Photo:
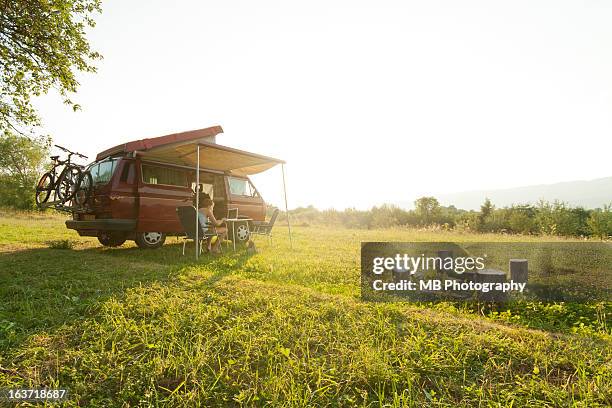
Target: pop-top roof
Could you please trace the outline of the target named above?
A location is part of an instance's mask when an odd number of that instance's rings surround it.
[[[131,153],[143,158],[150,160],[172,164],[195,167],[197,163],[197,146],[200,145],[200,168],[221,171],[244,176],[259,173],[285,161],[224,146],[212,142],[211,138],[224,131],[220,125],[208,128],[179,133],[153,138],[138,140],[115,146],[102,152],[97,155],[97,161],[112,156]]]

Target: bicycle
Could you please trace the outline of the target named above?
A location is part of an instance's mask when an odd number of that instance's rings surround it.
[[[69,150],[59,145],[54,146],[68,153],[67,160],[60,160],[58,156],[51,156],[53,168],[42,175],[36,186],[36,194],[35,196],[36,204],[40,207],[47,203],[52,193],[54,193],[54,200],[48,203],[48,205],[62,204],[70,200],[81,190],[80,186],[83,180],[83,166],[71,162],[72,155],[87,159],[87,156]],[[58,167],[64,166],[62,170],[58,176]]]
[[[93,183],[93,179],[91,174],[89,170],[83,170],[77,187],[74,196],[74,200],[79,207],[84,207],[91,195],[92,191]]]

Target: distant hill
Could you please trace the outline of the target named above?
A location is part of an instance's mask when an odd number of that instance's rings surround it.
[[[433,194],[443,206],[453,205],[459,209],[478,210],[487,196],[497,208],[515,204],[536,203],[541,199],[551,202],[555,200],[563,201],[573,206],[581,206],[589,209],[601,207],[605,204],[612,202],[612,176],[588,181],[573,181],[550,184],[529,186],[506,189],[469,191],[449,194]],[[400,205],[404,207],[412,207],[412,203],[401,202]]]

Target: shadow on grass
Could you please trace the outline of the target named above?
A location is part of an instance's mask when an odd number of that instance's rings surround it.
[[[250,257],[244,250],[236,252],[226,251],[220,258],[206,253],[196,262],[192,252],[182,256],[182,244],[171,243],[157,250],[141,250],[137,248],[91,248],[80,250],[66,250],[42,248],[0,253],[0,353],[18,346],[31,335],[49,333],[63,325],[87,318],[95,317],[99,305],[111,297],[122,297],[127,289],[156,282],[164,284],[174,279],[189,268],[205,265],[214,272],[206,284],[212,284],[239,268]]]

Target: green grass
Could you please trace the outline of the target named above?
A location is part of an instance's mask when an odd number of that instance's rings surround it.
[[[276,239],[271,246],[263,239],[257,240],[259,254],[226,252],[221,258],[205,256],[196,264],[191,251],[183,258],[180,244],[171,237],[160,251],[140,251],[131,242],[120,248],[101,248],[95,239],[81,237],[64,228],[62,216],[31,218],[28,214],[14,213],[0,216],[0,387],[37,386],[68,388],[72,394],[65,406],[224,406],[228,405],[323,406],[609,406],[612,402],[612,340],[609,325],[609,305],[548,304],[532,303],[491,310],[451,304],[366,303],[359,299],[359,253],[361,241],[460,241],[539,240],[534,238],[396,229],[371,231],[302,227],[294,228],[295,250],[290,250],[284,227],[275,228]]]

